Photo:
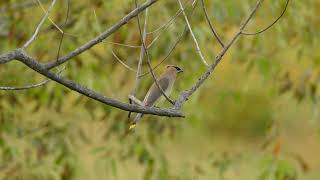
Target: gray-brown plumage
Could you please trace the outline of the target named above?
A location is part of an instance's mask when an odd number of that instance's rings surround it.
[[[167,67],[165,71],[158,79],[158,83],[161,88],[165,93],[168,97],[169,96],[171,92],[178,73],[183,72],[183,70],[177,66],[171,65],[167,65]],[[149,107],[153,106],[158,102],[160,98],[164,98],[164,97],[161,91],[157,86],[154,82],[148,91],[142,103],[144,106],[148,106]],[[133,128],[136,123],[142,118],[143,114],[140,113],[139,115],[138,113],[134,120],[132,126],[131,124],[130,128]]]

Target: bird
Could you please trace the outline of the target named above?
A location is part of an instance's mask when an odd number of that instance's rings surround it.
[[[177,74],[183,72],[183,70],[179,67],[175,65],[167,65],[165,70],[160,76],[157,80],[159,85],[166,95],[169,96],[171,92],[177,76]],[[161,91],[158,87],[155,82],[151,85],[151,86],[146,95],[142,103],[143,106],[150,107],[154,106],[159,100],[159,99],[164,98],[164,97]],[[134,120],[130,126],[129,129],[131,129],[135,128],[137,122],[142,118],[143,114],[144,113],[140,113],[138,114],[137,114]]]

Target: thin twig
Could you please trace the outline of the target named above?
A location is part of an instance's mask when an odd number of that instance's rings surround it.
[[[152,70],[155,71],[164,61],[168,59],[168,58],[180,42],[181,41],[183,36],[184,36],[188,29],[187,25],[185,25],[184,29],[179,36],[172,47],[169,51],[167,55],[154,67],[153,68]],[[197,1],[194,1],[192,4],[192,9],[190,15],[192,15],[194,11],[195,6]],[[139,76],[140,77],[142,77],[150,73],[150,71],[148,71],[144,73]]]
[[[171,48],[168,53],[157,65],[152,68],[153,71],[155,71],[164,61],[168,59],[168,58],[171,54],[182,39],[182,38],[187,31],[187,28],[186,25],[183,31],[179,36],[177,40],[176,40],[174,44]],[[146,72],[140,75],[139,78],[144,76],[150,73],[150,71],[149,71],[147,72]]]
[[[46,80],[36,84],[28,85],[20,87],[0,87],[0,90],[18,90],[16,91],[21,90],[25,90],[35,88],[40,87],[45,85],[51,81],[51,79],[46,79]],[[57,74],[61,74],[65,69],[65,67],[62,68],[62,69],[57,72]]]
[[[60,52],[63,39],[65,34],[63,30],[62,32],[59,44],[57,56],[56,60],[58,61],[58,60],[60,56]],[[67,24],[69,15],[70,5],[70,0],[67,0],[67,9],[66,18],[63,26],[65,26]]]
[[[140,25],[139,14],[137,17],[137,21],[139,30],[140,38],[142,42],[142,47],[143,45],[144,52],[146,56],[148,67],[151,74],[154,82],[162,94],[170,103],[174,105],[176,103],[168,97],[165,93],[162,88],[159,84],[157,78],[155,76],[154,72],[153,72],[150,60],[150,55],[149,57],[148,50],[147,51],[146,47],[145,43],[143,39],[143,35]],[[136,0],[135,1],[135,5],[137,6]]]
[[[193,32],[187,16],[185,12],[184,7],[182,5],[181,0],[178,0],[180,8],[181,8],[184,18],[188,27],[190,33],[193,39],[196,46],[197,51],[200,56],[201,59],[203,63],[207,66],[208,66],[208,64],[203,55],[200,48],[196,38]],[[198,0],[193,1],[195,2]]]
[[[109,42],[105,42],[107,43],[115,45],[127,47],[132,48],[141,48],[141,46],[137,45],[131,45],[120,43],[113,42],[107,41]]]
[[[202,7],[205,15],[206,20],[210,28],[212,33],[214,36],[218,41],[221,46],[224,47],[224,45],[218,34],[214,28],[211,22],[210,23],[210,19],[207,12],[204,2],[204,0],[201,0]]]
[[[131,71],[136,72],[137,72],[137,71],[126,64],[118,57],[112,49],[110,50],[112,54],[118,62],[124,66],[126,68]]]
[[[28,85],[20,87],[0,87],[0,90],[25,90],[39,87],[44,85],[51,81],[51,79],[46,79],[46,80],[36,84]]]
[[[30,39],[23,45],[22,49],[24,49],[30,45],[35,39],[38,34],[40,29],[44,22],[46,20],[50,13],[53,7],[56,2],[56,0],[52,0],[52,2],[48,10],[45,15],[44,15],[40,21],[40,22],[37,27],[34,33]]]
[[[182,39],[182,38],[187,31],[188,29],[186,25],[183,31],[179,36],[172,47],[171,47],[169,51],[163,59],[156,65],[151,69],[155,72],[162,63],[168,59],[168,58],[171,54]],[[116,54],[112,49],[111,52],[112,54],[116,59],[120,63],[126,68],[130,70],[130,71],[137,72],[137,70],[131,67],[127,64],[118,56]],[[150,72],[149,69],[147,72],[141,73],[140,72],[139,78],[140,78],[151,73]]]
[[[140,72],[142,68],[142,63],[145,53],[146,50],[144,45],[146,40],[147,27],[148,11],[148,7],[145,11],[145,16],[144,29],[142,35],[141,41],[142,46],[141,47],[139,59],[138,64],[136,76],[135,81],[134,89],[132,93],[133,96],[136,96],[139,85],[139,78]],[[137,18],[139,29],[140,29],[139,15],[135,18]],[[135,7],[137,7],[137,0],[135,0]]]
[[[48,19],[53,25],[53,26],[57,28],[60,33],[64,33],[64,31],[52,20],[49,16]],[[46,9],[44,7],[40,0],[37,0],[38,3],[40,7],[45,14],[48,13]]]
[[[153,30],[149,32],[147,32],[148,36],[149,34],[153,34],[161,30],[164,31],[161,29],[167,29],[167,27],[171,25],[175,20],[182,12],[182,10],[180,9],[171,17],[170,18],[170,19],[162,25],[154,30]],[[184,6],[186,10],[187,9],[186,6],[190,1],[187,1],[184,5],[183,8]]]
[[[275,21],[265,28],[259,31],[254,33],[246,32],[242,32],[243,35],[257,35],[262,33],[268,30],[269,29],[275,24],[279,21],[286,11],[287,8],[289,3],[289,0],[287,0],[284,8],[281,14],[280,15]]]

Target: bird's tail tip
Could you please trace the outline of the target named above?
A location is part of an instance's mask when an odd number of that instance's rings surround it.
[[[131,130],[135,128],[136,127],[136,123],[134,123],[129,126],[129,130]]]

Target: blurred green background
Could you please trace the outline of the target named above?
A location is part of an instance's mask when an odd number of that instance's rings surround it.
[[[127,134],[128,123],[127,112],[96,102],[53,82],[43,87],[22,91],[0,91],[0,179],[160,179],[189,180],[193,179],[296,180],[316,180],[320,178],[320,46],[319,42],[320,32],[319,0],[292,0],[284,16],[276,25],[266,32],[257,36],[241,36],[227,53],[213,74],[182,108],[187,118],[167,118],[146,115],[133,132]],[[105,95],[125,102],[134,87],[135,73],[127,69],[112,56],[111,49],[130,67],[137,68],[140,49],[115,45],[109,42],[140,45],[136,19],[132,19],[129,23],[104,41],[66,63],[66,69],[62,75]],[[66,54],[94,37],[111,26],[134,8],[134,0],[70,0],[70,9],[68,21],[64,26],[67,10],[67,1],[58,1],[49,17],[67,33],[63,40],[60,55]],[[36,2],[31,0],[0,0],[0,53],[20,47],[30,37],[44,13]],[[228,41],[238,29],[256,2],[252,0],[204,0],[212,22],[224,42]],[[185,72],[179,76],[172,97],[176,98],[181,91],[190,88],[206,69],[200,60],[190,34],[187,33],[171,55],[160,67],[156,74],[161,73],[167,63],[181,66]],[[190,0],[186,0],[188,14],[193,30],[208,61],[212,63],[221,48],[210,32],[200,2],[196,6],[191,16]],[[61,35],[47,19],[37,39],[26,51],[43,63],[56,58]],[[152,65],[156,65],[165,57],[184,28],[184,20],[181,14],[167,30],[150,33],[147,38],[148,44],[161,32],[160,38],[150,49]],[[21,86],[42,81],[44,78],[18,62],[12,62],[0,66],[0,86]],[[263,2],[257,14],[245,31],[254,32],[270,24],[281,12],[285,4],[285,0],[271,0]],[[170,19],[179,9],[178,2],[174,0],[158,2],[149,8],[148,25],[148,32],[155,30]],[[138,91],[138,97],[142,99],[153,79],[149,75],[142,78]],[[42,0],[44,7],[48,8],[50,1]],[[144,22],[144,13],[140,13],[140,21]],[[143,63],[143,72],[147,71],[147,64]],[[170,103],[163,103],[158,106],[168,107]]]

